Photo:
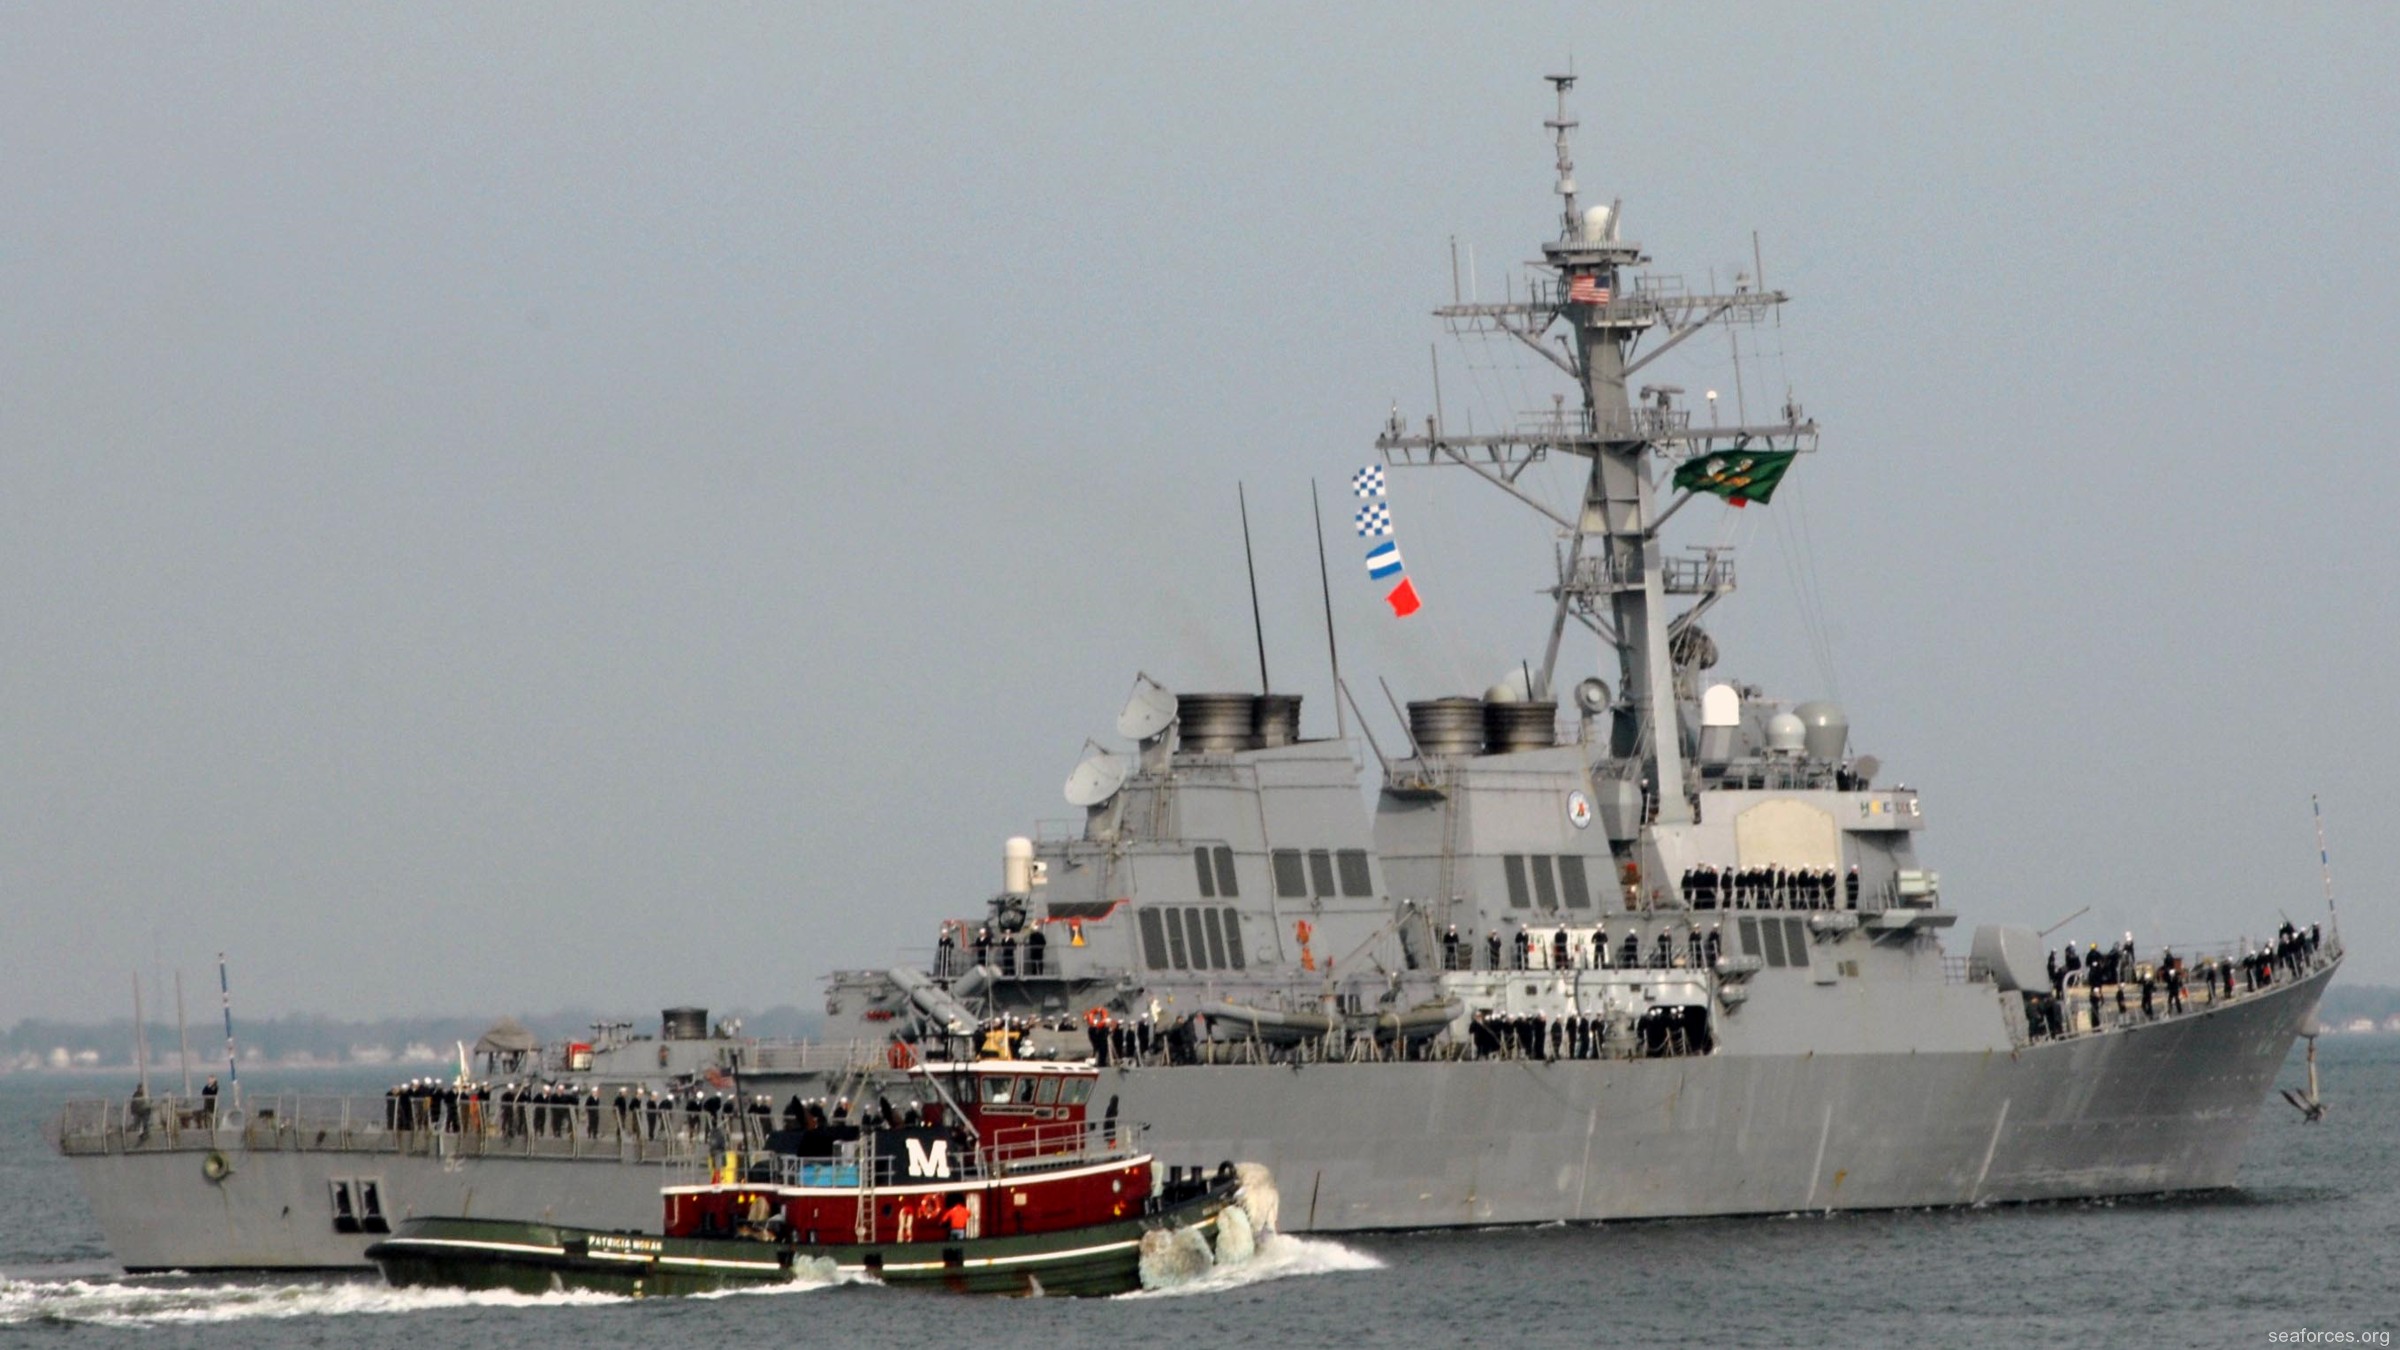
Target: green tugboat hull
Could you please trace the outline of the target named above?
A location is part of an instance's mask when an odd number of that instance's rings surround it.
[[[1219,1215],[1238,1195],[1237,1186],[1220,1182],[1197,1196],[1154,1213],[1057,1232],[934,1242],[867,1244],[792,1244],[733,1239],[675,1238],[498,1219],[432,1218],[411,1219],[366,1252],[393,1286],[510,1290],[534,1294],[581,1290],[635,1297],[688,1295],[783,1283],[815,1274],[861,1276],[890,1285],[936,1287],[962,1293],[1106,1296],[1139,1289],[1143,1238],[1154,1231],[1191,1228],[1213,1237]]]

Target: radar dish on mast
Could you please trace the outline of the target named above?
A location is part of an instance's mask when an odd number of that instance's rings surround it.
[[[1119,791],[1128,773],[1128,767],[1124,759],[1095,746],[1071,774],[1064,785],[1064,797],[1070,805],[1089,808],[1105,803]]]
[[[1578,706],[1586,713],[1596,715],[1609,709],[1609,692],[1605,682],[1597,677],[1587,677],[1578,683],[1575,693]]]
[[[1175,721],[1178,705],[1175,695],[1145,674],[1138,674],[1134,691],[1118,717],[1117,728],[1119,735],[1138,742],[1148,740],[1160,734]]]

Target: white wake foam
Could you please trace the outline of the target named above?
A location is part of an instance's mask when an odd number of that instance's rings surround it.
[[[1383,1269],[1384,1263],[1376,1257],[1325,1238],[1302,1237],[1277,1233],[1257,1239],[1254,1253],[1244,1262],[1211,1266],[1196,1275],[1119,1296],[1131,1299],[1215,1293],[1284,1278]]]
[[[0,1276],[0,1326],[49,1323],[128,1327],[357,1315],[391,1315],[463,1307],[532,1308],[606,1305],[632,1301],[622,1296],[593,1292],[525,1293],[428,1288],[395,1288],[368,1280],[322,1282],[219,1284],[99,1279],[27,1280]],[[830,1272],[803,1271],[790,1283],[753,1286],[738,1293],[785,1293],[823,1289],[838,1281]]]
[[[74,1279],[51,1281],[0,1278],[0,1326],[44,1322],[125,1327],[365,1314],[391,1314],[457,1307],[532,1307],[619,1302],[614,1296],[592,1293],[521,1294],[515,1292],[393,1288],[368,1280],[295,1283],[215,1284]]]

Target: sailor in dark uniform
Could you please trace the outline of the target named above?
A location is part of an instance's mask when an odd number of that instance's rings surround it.
[[[1026,937],[1026,964],[1025,973],[1031,977],[1046,974],[1045,958],[1047,939],[1037,925]]]
[[[1457,970],[1460,939],[1457,927],[1455,923],[1448,925],[1442,938],[1443,966],[1444,970]]]

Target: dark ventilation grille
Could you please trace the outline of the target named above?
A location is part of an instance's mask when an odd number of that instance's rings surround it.
[[[1193,968],[1198,969],[1212,968],[1205,937],[1201,910],[1196,907],[1181,911]]]
[[[1521,855],[1503,855],[1504,876],[1510,907],[1522,909],[1531,907],[1525,874],[1524,859]]]
[[[1276,892],[1279,898],[1307,898],[1307,883],[1301,855],[1298,850],[1281,849],[1273,851],[1272,860]]]
[[[1167,968],[1168,956],[1159,912],[1153,909],[1145,908],[1139,912],[1139,924],[1143,941],[1145,962],[1148,968],[1158,970]]]
[[[1210,966],[1214,969],[1224,969],[1228,967],[1226,948],[1223,935],[1219,910],[1213,907],[1197,911],[1205,922],[1206,940]]]
[[[1588,909],[1591,905],[1584,858],[1576,855],[1562,855],[1557,860],[1560,885],[1565,905],[1571,909]]]
[[[1551,864],[1551,857],[1544,855],[1531,855],[1527,861],[1533,878],[1538,906],[1544,910],[1556,910],[1558,901],[1556,883]]]
[[[1212,849],[1216,876],[1217,893],[1227,898],[1238,897],[1239,893],[1235,870],[1234,851],[1228,846],[1219,845]]]
[[[1314,895],[1318,897],[1330,897],[1336,895],[1336,883],[1331,854],[1326,850],[1311,850],[1308,855],[1309,866],[1314,888]]]
[[[1189,955],[1179,913],[1167,911],[1163,916],[1169,954],[1172,966],[1176,970],[1189,969]]]
[[[1223,929],[1231,968],[1237,970],[1245,969],[1245,958],[1240,929],[1238,911],[1229,907],[1223,910]]]
[[[1201,897],[1213,899],[1217,894],[1212,865],[1208,851],[1204,846],[1194,850],[1198,890]]]
[[[1336,857],[1343,896],[1349,897],[1366,897],[1373,895],[1370,869],[1366,853],[1362,850],[1339,850]]]

